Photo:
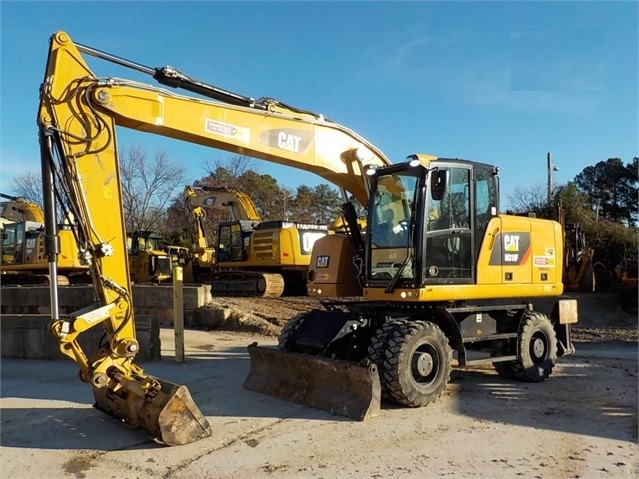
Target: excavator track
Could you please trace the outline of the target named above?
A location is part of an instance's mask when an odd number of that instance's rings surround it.
[[[243,271],[225,271],[214,274],[211,280],[211,293],[214,297],[235,296],[268,297],[279,297],[283,294],[285,287],[285,282],[282,275],[273,273],[266,273]]]

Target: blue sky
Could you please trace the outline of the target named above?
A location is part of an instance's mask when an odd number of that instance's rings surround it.
[[[395,163],[416,152],[469,159],[498,165],[501,173],[503,207],[514,188],[545,187],[547,151],[560,169],[553,175],[554,184],[563,184],[587,167],[616,156],[628,163],[638,154],[638,3],[633,1],[454,2],[169,2],[24,2],[2,0],[0,8],[0,192],[12,193],[12,177],[39,169],[36,117],[39,87],[44,72],[49,36],[62,29],[75,41],[151,67],[171,65],[190,76],[255,99],[265,95],[319,113],[354,130],[384,151]],[[118,130],[119,150],[138,145],[151,155],[165,151],[171,161],[187,165],[189,183],[205,175],[205,164],[229,158],[230,154],[150,134]],[[256,171],[273,175],[281,186],[294,189],[298,184],[317,185],[324,180],[307,172],[255,160]],[[121,76],[154,84],[154,80],[103,62],[87,59],[97,75]]]

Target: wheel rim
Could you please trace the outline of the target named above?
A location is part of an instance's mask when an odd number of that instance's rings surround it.
[[[440,358],[437,350],[433,345],[426,343],[416,347],[411,356],[411,376],[416,386],[421,388],[429,386],[439,375],[440,367]]]
[[[533,335],[531,339],[530,348],[530,355],[534,362],[538,363],[546,359],[548,352],[548,340],[545,334],[539,331]]]

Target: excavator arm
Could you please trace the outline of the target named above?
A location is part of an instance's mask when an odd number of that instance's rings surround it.
[[[179,386],[148,375],[132,361],[140,348],[136,339],[128,264],[119,167],[115,137],[115,121],[110,115],[92,109],[90,97],[96,83],[90,71],[64,32],[52,37],[45,78],[42,84],[38,117],[41,151],[47,251],[52,279],[56,277],[55,262],[59,253],[55,217],[56,201],[73,214],[78,223],[78,244],[84,260],[89,264],[97,304],[59,318],[56,281],[51,281],[52,321],[50,329],[59,342],[61,351],[79,365],[81,380],[92,384],[97,408],[135,427],[144,428],[156,441],[170,445],[188,443],[211,435],[210,426],[191,398],[186,386]],[[101,324],[107,334],[97,353],[88,356],[77,341],[79,334]]]
[[[64,31],[51,36],[45,76],[41,86],[38,116],[45,206],[46,249],[51,274],[52,332],[59,342],[61,351],[80,365],[81,379],[93,385],[96,407],[134,426],[144,428],[155,440],[168,444],[183,444],[211,435],[210,426],[191,398],[186,388],[147,375],[133,360],[140,346],[136,339],[127,256],[116,132],[118,126],[169,137],[310,171],[339,187],[345,202],[352,196],[365,206],[368,202],[369,184],[365,170],[391,164],[381,151],[352,131],[313,113],[294,108],[272,99],[253,100],[192,79],[171,68],[152,69],[74,42]],[[90,266],[97,304],[59,318],[55,265],[60,248],[55,224],[56,204],[60,205],[78,221],[78,243],[83,260]],[[209,98],[203,99],[179,95],[147,84],[116,78],[98,78],[90,69],[82,54],[90,55],[149,74],[166,85],[191,91]],[[88,356],[76,340],[80,333],[101,324],[106,334],[98,352]]]

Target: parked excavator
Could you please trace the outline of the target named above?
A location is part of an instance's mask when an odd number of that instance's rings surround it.
[[[174,260],[171,254],[163,249],[160,244],[162,240],[162,236],[156,232],[144,230],[138,230],[127,234],[127,249],[129,261],[129,266],[132,282],[137,283],[151,283],[158,284],[172,281],[173,275],[173,266]]]
[[[71,314],[60,315],[56,281],[51,282],[52,318],[51,330],[63,353],[80,365],[80,378],[93,386],[96,407],[132,426],[144,429],[154,440],[168,445],[183,444],[207,437],[211,434],[210,426],[185,387],[149,375],[133,361],[139,348],[135,333],[119,166],[116,143],[116,127],[130,128],[295,167],[317,174],[339,187],[345,200],[352,195],[365,205],[369,194],[366,170],[391,163],[379,149],[352,131],[317,114],[292,107],[272,98],[251,99],[190,78],[171,67],[150,68],[73,41],[66,32],[58,32],[51,36],[46,70],[41,89],[38,115],[45,213],[45,248],[51,276],[57,276],[56,262],[60,254],[55,218],[58,207],[63,214],[72,213],[78,224],[77,233],[79,249],[89,265],[97,302]],[[162,84],[187,90],[206,98],[183,96],[137,81],[112,78],[98,78],[90,69],[83,55],[88,55],[127,67],[152,76]],[[101,325],[105,331],[99,354],[88,358],[76,338],[85,331]]]
[[[499,214],[498,169],[488,164],[416,154],[399,164],[392,164],[380,150],[350,130],[317,115],[269,98],[255,100],[197,81],[170,67],[149,68],[71,41],[64,31],[52,36],[39,113],[46,215],[54,215],[53,186],[61,188],[66,205],[78,219],[81,247],[90,260],[99,305],[60,318],[54,313],[52,330],[65,353],[80,364],[82,379],[93,384],[97,407],[131,424],[144,427],[155,439],[168,444],[191,441],[210,435],[210,427],[184,389],[147,376],[133,361],[137,347],[133,327],[115,137],[117,125],[239,153],[316,173],[341,189],[349,235],[328,235],[316,241],[313,248],[315,280],[341,260],[354,266],[321,278],[327,291],[341,291],[353,283],[362,288],[363,298],[324,301],[324,308],[296,315],[282,330],[276,348],[249,345],[250,369],[244,387],[361,420],[378,413],[382,395],[409,407],[425,406],[441,396],[450,378],[454,350],[458,367],[491,363],[501,376],[535,383],[549,378],[558,357],[574,353],[570,326],[578,321],[577,300],[563,297],[563,231],[557,221]],[[153,76],[160,83],[202,95],[209,99],[180,96],[146,84],[113,78],[99,79],[89,69],[81,53],[115,62]],[[106,338],[100,356],[88,361],[74,338],[84,330],[104,322]],[[368,210],[365,238],[361,236],[351,196]],[[554,311],[546,313],[534,309],[534,300],[544,297],[554,299]],[[46,250],[55,272],[55,248]],[[62,167],[52,168],[56,155]]]
[[[48,284],[50,281],[47,258],[45,254],[44,213],[38,204],[25,199],[0,193],[0,197],[10,200],[0,203],[0,219],[2,223],[0,230],[2,234],[0,267],[2,274],[0,281],[3,285]],[[88,283],[90,279],[87,274],[88,266],[82,262],[75,240],[72,224],[68,221],[60,224],[59,231],[60,253],[58,263],[58,284],[63,285],[74,283]]]
[[[306,295],[306,285],[312,249],[316,240],[327,235],[329,229],[325,226],[291,221],[262,221],[255,205],[249,196],[236,188],[226,187],[186,187],[185,199],[195,219],[194,238],[195,252],[194,271],[201,271],[208,266],[208,280],[211,284],[212,296],[259,296],[278,297],[282,295]],[[216,248],[208,248],[204,231],[204,207],[225,211],[230,214],[231,220],[222,222],[218,227]]]

